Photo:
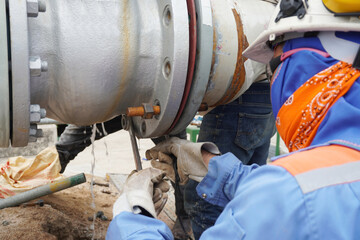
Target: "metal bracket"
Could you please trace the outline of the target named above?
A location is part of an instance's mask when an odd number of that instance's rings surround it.
[[[127,117],[126,115],[122,115],[121,122],[123,129],[128,131],[129,132],[132,148],[134,159],[137,172],[138,171],[142,170],[142,165],[138,147],[135,135],[133,122],[131,117]]]

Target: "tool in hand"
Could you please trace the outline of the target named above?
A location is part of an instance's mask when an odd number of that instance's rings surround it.
[[[132,118],[125,115],[123,115],[122,118],[122,125],[123,129],[128,131],[129,132],[132,148],[136,169],[138,171],[142,170],[142,165],[138,147],[134,131],[134,128]]]

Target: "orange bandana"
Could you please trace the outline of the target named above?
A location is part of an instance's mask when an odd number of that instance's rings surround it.
[[[338,62],[338,63],[326,69],[312,77],[294,92],[287,100],[279,110],[276,121],[276,125],[278,130],[290,152],[298,150],[309,146],[314,138],[318,128],[332,105],[350,89],[352,85],[360,76],[360,71],[352,67],[352,65],[345,62]]]

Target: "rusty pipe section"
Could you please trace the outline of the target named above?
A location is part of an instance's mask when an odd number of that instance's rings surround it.
[[[262,75],[265,69],[265,65],[247,59],[242,56],[242,52],[246,49],[248,45],[254,41],[256,37],[264,30],[274,8],[274,4],[264,1],[259,0],[255,1],[249,0],[229,0],[225,1],[211,0],[213,27],[214,33],[212,63],[208,86],[203,101],[211,107],[225,104],[234,100],[247,90],[254,81],[266,79]]]
[[[248,45],[254,41],[256,36],[262,32],[265,28],[276,5],[268,1],[256,0],[199,0],[195,1],[197,17],[197,47],[196,60],[192,87],[184,110],[172,133],[178,133],[190,123],[196,111],[209,111],[216,106],[226,104],[234,100],[247,90],[253,82],[265,79],[265,65],[247,59],[242,56],[242,52],[246,49]]]

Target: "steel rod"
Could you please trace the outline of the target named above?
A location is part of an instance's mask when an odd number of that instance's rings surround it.
[[[0,209],[6,208],[9,207],[13,207],[21,204],[35,199],[61,190],[72,187],[79,184],[86,182],[86,178],[84,174],[85,173],[82,173],[63,179],[32,189],[25,192],[20,193],[10,197],[3,199],[0,200]]]
[[[138,171],[142,170],[142,165],[141,160],[137,143],[134,131],[134,128],[132,118],[129,118],[129,122],[130,126],[129,132],[132,148],[134,159],[136,167],[137,172]]]

